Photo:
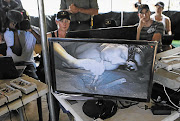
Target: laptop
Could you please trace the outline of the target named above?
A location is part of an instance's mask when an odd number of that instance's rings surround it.
[[[23,73],[24,70],[26,66],[15,66],[14,62],[13,61],[12,57],[4,56],[0,56],[0,79],[12,79],[20,77]]]
[[[174,35],[170,35],[166,34],[162,36],[162,44],[165,45],[171,45],[172,41],[173,41]]]

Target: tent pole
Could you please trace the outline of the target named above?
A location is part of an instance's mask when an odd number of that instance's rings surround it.
[[[168,7],[168,12],[170,8],[170,0],[169,0]]]
[[[121,10],[121,28],[123,25],[123,10]]]
[[[44,65],[45,77],[45,81],[48,86],[48,91],[47,95],[48,105],[51,121],[55,121],[55,109],[53,103],[55,99],[52,94],[51,91],[51,80],[50,65],[48,50],[48,46],[47,46],[48,44],[46,35],[47,31],[46,26],[46,21],[45,17],[46,19],[44,12],[44,4],[43,0],[38,0],[38,4],[39,18],[40,22],[41,38],[41,44],[42,48],[43,60]]]

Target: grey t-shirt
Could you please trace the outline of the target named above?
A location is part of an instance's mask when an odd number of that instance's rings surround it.
[[[98,9],[98,7],[97,0],[61,0],[60,9],[68,9],[71,4],[73,4],[78,7],[81,8],[87,9],[92,8]],[[71,21],[85,21],[89,20],[91,16],[87,14],[79,13],[75,13],[77,14],[71,14]]]

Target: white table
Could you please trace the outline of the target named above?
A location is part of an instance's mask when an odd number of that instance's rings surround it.
[[[128,108],[124,109],[118,109],[117,113],[113,116],[111,118],[104,120],[107,121],[172,121],[180,117],[180,113],[179,113],[176,111],[172,112],[171,115],[153,115],[150,109],[147,110],[143,109],[145,105],[151,105],[148,103],[149,104],[144,103],[140,103],[140,104],[132,106]],[[56,99],[61,103],[63,107],[71,113],[74,117],[76,121],[93,121],[93,119],[85,115],[82,110],[82,107],[85,101],[84,100],[80,100],[74,103],[74,100],[73,103],[74,104],[70,104],[73,102],[71,102],[63,98],[62,97],[61,95],[57,94],[56,94],[52,92]]]
[[[20,112],[21,121],[24,121],[24,117],[22,107],[24,103],[24,105],[25,105],[30,102],[34,100],[39,98],[40,97],[44,95],[48,92],[48,86],[45,84],[41,82],[40,82],[37,80],[25,75],[24,74],[21,78],[30,82],[34,82],[37,86],[38,94],[37,91],[34,91],[26,95],[24,93],[22,96],[22,102],[21,99],[18,99],[13,101],[9,103],[8,102],[9,111],[6,105],[1,106],[0,109],[0,116],[12,110],[14,110],[18,109]],[[0,80],[0,84],[7,83],[5,84],[9,84],[12,79],[7,79],[5,80]],[[39,111],[42,109],[38,109]],[[38,112],[41,113],[43,112]],[[40,99],[39,101],[41,101]],[[22,103],[23,101],[23,104]]]

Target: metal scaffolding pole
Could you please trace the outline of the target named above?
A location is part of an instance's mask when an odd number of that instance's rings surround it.
[[[48,105],[49,110],[51,119],[49,120],[54,121],[55,121],[55,109],[53,104],[54,100],[54,98],[51,92],[51,80],[50,65],[48,50],[48,46],[47,46],[48,44],[46,35],[47,31],[46,26],[46,21],[45,17],[46,19],[44,12],[44,4],[43,0],[38,0],[38,4],[39,18],[40,22],[41,38],[41,44],[42,48],[43,60],[44,65],[45,77],[46,84],[48,85],[48,90],[49,90],[47,95]]]

